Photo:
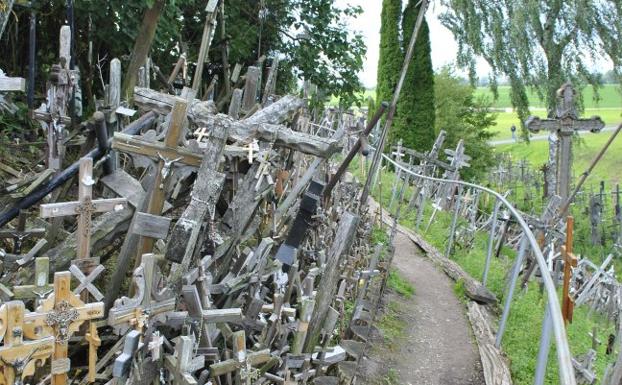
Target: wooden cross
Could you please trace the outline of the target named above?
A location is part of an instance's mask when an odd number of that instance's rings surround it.
[[[209,138],[210,136],[210,131],[208,127],[201,127],[196,129],[193,134],[197,139],[197,142],[202,143],[204,138]]]
[[[170,123],[163,143],[157,142],[149,142],[116,132],[112,142],[112,148],[122,152],[145,156],[157,161],[157,170],[153,188],[148,202],[147,213],[154,215],[160,215],[164,206],[166,191],[165,185],[168,181],[172,164],[176,162],[197,167],[200,163],[200,159],[190,151],[177,147],[182,133],[187,112],[188,102],[180,98],[176,98],[171,114]],[[152,251],[155,240],[151,238],[141,237],[136,266],[140,265],[140,256]]]
[[[564,263],[563,289],[562,294],[562,315],[566,323],[572,323],[574,304],[573,300],[569,293],[572,274],[572,268],[577,266],[577,258],[573,253],[573,228],[574,220],[572,216],[567,217],[567,223],[566,242],[564,246],[562,246],[562,255]]]
[[[236,372],[235,383],[250,385],[257,379],[259,373],[254,367],[269,361],[271,357],[270,350],[266,349],[255,352],[248,353],[246,349],[246,336],[244,331],[233,332],[233,350],[234,358],[212,364],[210,367],[210,372],[213,378],[229,373]]]
[[[68,357],[68,342],[70,338],[80,327],[86,321],[101,318],[104,314],[104,306],[103,302],[85,304],[79,297],[71,292],[71,272],[55,272],[54,279],[54,291],[41,305],[37,312],[27,314],[25,318],[24,334],[30,338],[50,335],[55,336],[54,352],[52,359],[52,385],[65,385],[67,381],[67,373],[70,369],[70,361]]]
[[[205,367],[205,356],[193,356],[194,348],[194,343],[193,339],[187,336],[180,336],[175,346],[175,355],[166,355],[164,361],[165,366],[173,377],[174,378],[172,382],[175,385],[195,385],[198,383],[192,373],[197,371]]]
[[[269,185],[273,185],[274,181],[270,173],[272,165],[269,159],[270,155],[270,148],[258,157],[260,164],[255,174],[255,179],[257,179],[257,183],[255,185],[255,191],[259,190],[263,183],[263,179],[266,178]]]
[[[31,285],[14,286],[13,290],[15,299],[35,299],[42,300],[50,293],[54,290],[54,286],[49,283],[49,257],[40,257],[35,260],[35,283]]]
[[[11,301],[4,304],[0,308],[0,332],[4,337],[3,344],[0,348],[0,368],[2,369],[3,383],[8,385],[11,384],[22,384],[25,377],[34,375],[35,369],[38,363],[40,367],[45,360],[51,356],[54,350],[54,337],[50,336],[31,340],[24,340],[24,326],[25,308],[23,302],[19,301]]]
[[[269,326],[262,344],[266,347],[270,347],[275,337],[281,334],[282,320],[283,316],[288,317],[296,317],[296,309],[284,305],[284,295],[280,293],[275,293],[273,297],[273,303],[263,305],[261,309],[261,313],[270,313],[270,317],[268,318]]]
[[[135,294],[133,298],[124,297],[117,299],[108,314],[108,324],[114,328],[117,334],[123,334],[130,326],[142,333],[144,325],[150,318],[175,309],[176,297],[165,298],[155,302],[152,298],[154,289],[154,283],[157,275],[155,256],[152,254],[144,254],[141,265],[134,270],[133,277],[135,290]]]
[[[92,200],[92,187],[95,182],[92,177],[93,165],[93,159],[86,157],[80,159],[79,184],[79,201],[45,204],[40,205],[40,216],[43,218],[49,218],[73,215],[78,215],[77,242],[77,258],[74,262],[83,270],[90,271],[98,262],[90,259],[91,218],[93,213],[123,210],[126,206],[128,201],[124,198],[117,198]]]
[[[45,229],[41,228],[27,229],[25,228],[26,224],[27,215],[24,211],[20,210],[18,218],[18,223],[16,229],[12,230],[0,230],[0,239],[5,239],[9,238],[13,240],[13,245],[12,254],[20,254],[23,243],[23,241],[31,237],[35,238],[39,238],[45,234]]]
[[[96,368],[97,358],[97,350],[100,345],[101,347],[101,340],[99,337],[96,324],[91,322],[89,325],[89,331],[85,334],[85,338],[89,344],[88,369],[88,382],[91,383],[95,382],[97,372]]]
[[[569,196],[570,192],[570,183],[572,167],[572,136],[579,131],[589,131],[595,133],[600,131],[605,125],[601,118],[597,116],[586,119],[579,119],[574,100],[576,93],[571,83],[565,83],[557,92],[557,107],[554,119],[541,119],[534,116],[530,116],[525,123],[525,127],[532,132],[536,133],[543,129],[549,131],[560,139],[553,144],[557,147],[557,151],[554,151],[556,158],[550,160],[556,164],[557,185],[555,190],[565,201]]]

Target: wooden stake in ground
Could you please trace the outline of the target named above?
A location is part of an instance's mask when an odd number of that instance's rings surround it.
[[[574,300],[569,296],[570,283],[572,275],[572,268],[577,266],[577,259],[573,252],[573,228],[574,220],[572,216],[567,217],[567,223],[566,244],[562,248],[562,255],[564,263],[563,289],[562,294],[562,315],[566,323],[572,323],[572,319],[574,306]]]

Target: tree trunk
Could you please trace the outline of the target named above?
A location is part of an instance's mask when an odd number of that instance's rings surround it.
[[[159,18],[162,12],[166,2],[165,0],[155,0],[153,6],[145,11],[140,29],[137,35],[129,66],[124,77],[123,94],[130,101],[137,81],[137,74],[140,67],[145,63],[151,47],[155,34]]]
[[[546,51],[547,61],[547,75],[548,79],[547,83],[546,104],[549,119],[550,118],[555,118],[556,112],[556,105],[557,101],[556,94],[557,90],[561,87],[564,82],[564,77],[562,73],[561,63],[562,59],[562,48],[558,46],[555,46]]]

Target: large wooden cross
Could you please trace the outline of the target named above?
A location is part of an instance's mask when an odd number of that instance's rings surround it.
[[[597,116],[586,119],[579,119],[574,100],[576,92],[570,83],[565,83],[557,92],[558,103],[554,119],[541,119],[534,116],[530,116],[525,123],[528,130],[536,133],[543,129],[549,131],[559,139],[551,144],[556,146],[557,150],[552,152],[556,155],[556,159],[550,159],[556,166],[557,183],[556,190],[557,195],[559,195],[565,200],[569,197],[570,191],[570,183],[572,167],[572,136],[579,131],[589,131],[595,133],[600,131],[605,125],[601,118]]]
[[[93,165],[93,159],[86,157],[80,159],[79,186],[79,200],[70,202],[43,204],[40,207],[40,216],[43,218],[49,218],[73,215],[78,215],[77,242],[77,253],[75,263],[83,270],[91,270],[87,266],[95,267],[98,263],[93,261],[90,256],[91,221],[93,213],[113,211],[117,211],[125,208],[127,203],[125,198],[100,199],[96,200],[92,200],[92,187],[95,182],[92,177]]]
[[[51,385],[65,385],[67,381],[67,373],[70,369],[70,361],[68,357],[68,342],[71,336],[77,331],[84,322],[104,317],[104,306],[103,302],[85,304],[79,297],[71,292],[71,272],[55,272],[54,279],[54,291],[41,305],[37,312],[26,314],[25,319],[24,335],[32,339],[50,335],[55,337],[55,341],[51,367],[52,377]]]
[[[573,253],[573,228],[574,220],[572,216],[568,216],[567,221],[566,242],[564,246],[562,246],[562,254],[564,265],[562,300],[562,315],[566,323],[572,323],[573,312],[574,306],[574,302],[569,292],[570,290],[570,284],[572,276],[572,268],[577,267],[577,258]]]
[[[233,352],[234,358],[212,364],[210,367],[210,372],[213,378],[229,373],[235,372],[235,383],[249,385],[257,379],[258,371],[253,367],[269,361],[271,357],[270,350],[266,349],[255,352],[248,353],[246,349],[246,333],[242,330],[237,332],[233,333]]]
[[[112,148],[125,153],[146,156],[158,162],[154,184],[146,212],[153,215],[161,215],[165,202],[166,188],[173,163],[177,162],[197,167],[200,163],[200,158],[191,152],[178,146],[186,117],[188,104],[186,100],[179,98],[175,98],[175,103],[172,110],[169,125],[164,142],[148,142],[132,136],[119,133],[115,133],[112,143]],[[140,265],[140,256],[152,251],[155,240],[151,238],[141,237],[137,258],[135,266]]]
[[[54,337],[50,336],[29,340],[24,340],[24,324],[25,308],[23,302],[19,301],[11,301],[4,304],[0,308],[0,335],[4,336],[3,344],[0,348],[0,366],[4,384],[22,384],[25,377],[30,376],[34,374],[37,362],[41,365],[45,360],[51,356],[54,350]]]

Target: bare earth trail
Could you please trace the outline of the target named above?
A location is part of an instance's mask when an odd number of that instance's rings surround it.
[[[388,301],[393,301],[397,316],[403,321],[407,328],[398,342],[391,347],[375,347],[369,350],[369,359],[363,362],[367,370],[368,384],[382,383],[424,385],[475,385],[484,384],[479,355],[463,305],[456,297],[453,291],[454,283],[429,260],[422,255],[422,251],[406,236],[398,232],[395,238],[396,249],[393,264],[403,278],[411,283],[415,289],[415,294],[408,299],[393,293],[389,295]],[[379,383],[378,374],[384,377]],[[390,368],[393,373],[386,375]],[[373,376],[369,371],[377,372]]]

